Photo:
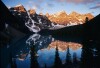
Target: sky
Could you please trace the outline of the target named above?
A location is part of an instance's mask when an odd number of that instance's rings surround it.
[[[37,13],[41,13],[46,14],[46,13],[53,14],[60,11],[64,11],[68,14],[72,12],[73,11],[75,11],[82,14],[89,13],[91,13],[95,16],[99,14],[100,14],[100,0],[2,0],[3,3],[8,7],[13,7],[20,4],[24,6],[26,9],[27,10],[31,9],[35,9]]]

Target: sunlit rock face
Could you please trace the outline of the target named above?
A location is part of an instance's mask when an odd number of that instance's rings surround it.
[[[28,10],[28,11],[30,15],[35,14],[36,14],[36,11],[33,9],[32,9]]]
[[[91,13],[83,14],[78,13],[74,11],[69,14],[68,15],[65,11],[61,11],[54,14],[51,14],[51,15],[47,13],[46,15],[51,22],[62,25],[68,25],[66,26],[73,25],[77,25],[85,23],[85,20],[87,16],[89,20],[93,18],[94,17]]]
[[[13,8],[15,11],[22,12],[26,12],[26,11],[23,5],[18,5]]]
[[[22,23],[23,23],[23,27],[22,25],[23,28],[25,22],[27,22],[29,18],[28,17],[27,11],[26,10],[23,5],[17,5],[17,6],[9,8],[10,12]]]
[[[56,48],[57,45],[60,52],[61,51],[65,51],[68,47],[69,45],[69,48],[73,49],[71,50],[76,50],[83,47],[82,46],[82,45],[78,43],[70,42],[57,41],[59,40],[55,41],[54,41],[49,44],[48,49],[55,48]]]

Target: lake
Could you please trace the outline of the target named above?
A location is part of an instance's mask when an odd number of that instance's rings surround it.
[[[42,68],[98,68],[99,49],[98,48],[98,41],[91,40],[87,41],[83,41],[85,40],[82,38],[66,36],[68,37],[52,37],[52,35],[46,35],[34,34],[32,35],[28,35],[22,38],[17,41],[12,40],[8,45],[1,48],[0,47],[1,58],[0,56],[1,62],[1,68],[39,68],[37,67]]]

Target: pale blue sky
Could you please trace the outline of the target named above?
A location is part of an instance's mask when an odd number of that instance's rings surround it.
[[[51,14],[58,12],[63,10],[67,12],[65,13],[69,13],[68,14],[72,12],[72,11],[76,11],[76,12],[84,14],[85,13],[91,13],[95,16],[99,14],[100,14],[100,0],[2,0],[6,6],[11,7],[13,7],[17,5],[22,4],[27,10],[31,8],[34,9],[36,9],[37,14],[38,13],[42,12],[44,14],[48,13],[47,12]]]

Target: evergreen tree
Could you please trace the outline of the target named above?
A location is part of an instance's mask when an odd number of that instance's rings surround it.
[[[11,68],[17,68],[16,59],[12,57],[12,53],[10,53],[10,60]]]
[[[30,51],[31,57],[31,67],[29,68],[39,68],[39,65],[37,59],[35,50],[35,46],[33,46],[35,45],[31,46],[31,53]]]
[[[55,57],[54,68],[61,68],[62,67],[62,63],[60,58],[59,55],[58,50],[58,46],[56,45]]]
[[[88,16],[87,18],[86,16],[85,23],[87,23],[89,19],[88,20]]]

